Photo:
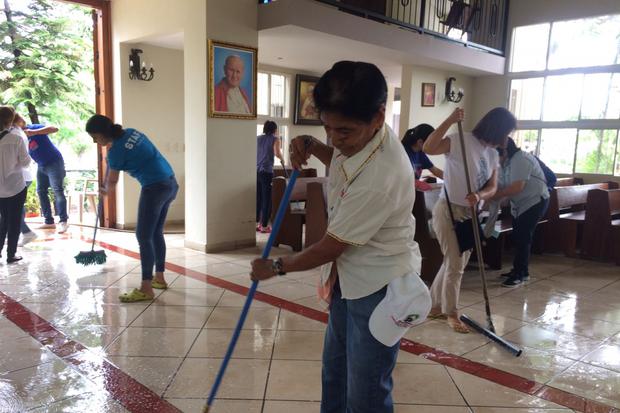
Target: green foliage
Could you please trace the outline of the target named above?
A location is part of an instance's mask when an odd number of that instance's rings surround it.
[[[10,7],[0,12],[0,102],[14,106],[33,123],[44,123],[56,125],[60,129],[53,139],[59,143],[65,141],[70,142],[76,153],[83,152],[83,147],[87,142],[83,133],[83,125],[94,109],[92,34],[92,20],[86,8],[48,0],[4,0]]]
[[[40,213],[40,206],[38,196],[36,192],[36,180],[28,188],[26,200],[25,205],[26,213]]]

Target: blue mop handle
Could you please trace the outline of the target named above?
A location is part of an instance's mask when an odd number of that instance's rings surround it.
[[[250,307],[259,282],[254,280],[249,291],[238,322],[236,326],[225,356],[223,360],[217,376],[210,392],[207,403],[207,408],[212,404],[222,380],[229,362],[232,356]],[[268,258],[275,239],[288,206],[290,197],[297,178],[300,171],[294,170],[291,175],[283,196],[273,223],[272,231],[264,248],[262,255],[263,260]]]

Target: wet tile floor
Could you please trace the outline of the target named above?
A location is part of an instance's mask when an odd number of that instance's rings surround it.
[[[183,248],[183,235],[168,235],[168,261],[176,271],[166,273],[170,288],[148,303],[119,304],[117,294],[140,284],[140,267],[136,257],[137,245],[132,234],[104,231],[100,239],[108,244],[108,261],[104,266],[84,267],[76,265],[72,256],[88,247],[75,227],[68,238],[46,233],[47,238],[30,244],[22,250],[25,260],[15,265],[0,264],[0,412],[200,412],[223,357],[245,298],[238,293],[247,291],[249,260],[260,254],[259,247],[219,254],[205,254]],[[401,351],[394,375],[396,412],[492,413],[507,412],[614,411],[620,404],[620,267],[551,255],[533,256],[531,268],[532,280],[519,289],[501,289],[497,273],[488,273],[494,324],[499,334],[523,347],[524,354],[516,359],[478,334],[454,334],[442,321],[428,321],[407,333],[411,352]],[[318,320],[324,318],[315,296],[316,271],[308,271],[261,283],[258,290],[268,294],[254,303],[211,413],[257,412],[319,412],[321,355],[325,324]],[[463,280],[462,311],[482,323],[486,319],[478,272],[467,272]],[[274,249],[275,256],[290,253],[285,249]]]

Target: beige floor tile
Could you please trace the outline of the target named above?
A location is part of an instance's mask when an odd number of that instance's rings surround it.
[[[248,275],[250,270],[249,261],[247,265],[240,265],[235,263],[225,262],[220,263],[206,264],[196,266],[188,267],[194,270],[206,274],[211,275],[216,277],[225,278],[229,276],[237,275],[241,274]]]
[[[94,384],[60,361],[54,361],[3,375],[0,385],[2,389],[4,403],[18,407],[13,411],[22,411],[48,404],[85,393],[102,392]]]
[[[161,396],[173,377],[183,360],[182,358],[154,357],[135,357],[111,356],[109,360],[121,370],[150,389],[154,392]]]
[[[184,357],[188,352],[192,344],[200,331],[199,329],[159,328],[151,328],[129,327],[106,349],[106,353],[110,355],[131,356],[141,356]]]
[[[269,286],[259,286],[259,291],[290,301],[294,301],[310,297],[316,297],[317,292],[316,287],[312,287],[295,281],[288,281]]]
[[[321,397],[321,361],[316,361],[273,360],[271,366],[267,389],[266,398],[270,400],[289,400],[312,401],[320,401]]]
[[[561,413],[574,412],[570,409],[542,409],[524,408],[506,407],[508,408],[500,407],[475,407],[473,409],[474,413]]]
[[[401,349],[398,354],[397,363],[408,364],[438,364],[421,356],[416,355],[408,352]]]
[[[325,305],[321,300],[320,302],[319,298],[315,295],[297,300],[293,301],[297,304],[313,309],[323,312],[327,313],[327,310]]]
[[[323,351],[324,333],[316,331],[279,331],[276,336],[274,353],[273,354],[273,359],[286,360],[321,360]]]
[[[49,362],[55,359],[54,354],[49,351],[33,338],[27,336],[10,340],[0,339],[0,346],[0,374],[15,370],[36,366]]]
[[[87,393],[65,399],[31,411],[34,413],[77,413],[81,412],[98,413],[130,413],[124,408],[120,404],[104,393],[96,392],[98,393]]]
[[[2,337],[2,341],[8,341],[13,339],[26,337],[29,335],[16,325],[7,319],[0,315],[0,337]]]
[[[466,407],[453,406],[437,405],[395,405],[394,413],[469,413],[472,411]]]
[[[97,301],[81,307],[77,307],[65,317],[61,320],[60,325],[97,325],[122,326],[129,326],[148,306],[148,304],[139,303],[123,304],[104,304]]]
[[[181,290],[190,289],[210,289],[215,288],[211,285],[210,285],[205,281],[197,279],[192,278],[188,276],[181,276],[176,279],[173,282],[169,283],[169,288],[167,291]]]
[[[393,398],[395,403],[404,404],[427,404],[461,406],[466,406],[466,404],[449,375],[444,366],[438,365],[410,364],[397,364],[393,374],[394,382]]]
[[[229,291],[224,291],[223,295],[217,305],[219,307],[243,307],[245,303],[247,296],[239,294],[235,292]],[[252,300],[252,308],[274,308],[270,304],[256,300]]]
[[[470,406],[485,407],[493,407],[497,406],[508,407],[539,408],[561,408],[561,406],[546,401],[491,382],[450,368],[447,368],[454,381]]]
[[[413,327],[406,333],[405,338],[454,354],[460,355],[466,353],[486,344],[488,340],[482,336],[474,333],[464,334],[460,334],[453,331],[445,321],[429,321],[420,325]]]
[[[618,372],[620,375],[620,341],[614,340],[605,343],[589,354],[582,360],[583,362]]]
[[[315,413],[320,411],[320,402],[282,401],[278,401],[266,400],[264,408],[263,413],[293,413],[291,412],[300,413]]]
[[[564,357],[577,360],[594,350],[601,344],[601,340],[592,340],[584,337],[555,330],[550,330],[534,325],[527,325],[514,332],[504,336],[505,339],[521,345]]]
[[[526,324],[524,321],[495,314],[492,313],[492,320],[497,334],[504,335],[518,329]],[[484,327],[487,328],[487,320],[486,311],[472,308],[461,309],[461,313],[466,315]]]
[[[318,331],[325,332],[327,325],[324,323],[310,319],[300,315],[282,309],[280,316],[278,329],[281,330],[308,331]]]
[[[190,255],[182,257],[170,257],[165,260],[169,262],[187,268],[197,267],[202,265],[215,264],[224,262],[223,260],[217,257],[213,256],[209,254],[198,254],[196,255]]]
[[[131,325],[135,327],[189,328],[202,328],[213,311],[213,307],[187,306],[172,306],[152,305],[147,308]]]
[[[128,289],[139,288],[142,282],[141,269],[137,268],[132,272],[126,275],[110,286],[124,289]],[[165,280],[168,284],[172,284],[180,275],[170,272],[166,272],[165,276]],[[161,293],[161,290],[157,291]]]
[[[171,288],[163,292],[154,303],[155,305],[178,306],[204,306],[215,307],[224,292],[223,289],[212,287],[213,288],[197,289],[190,288],[186,289]]]
[[[238,274],[240,275],[235,275],[223,277],[219,277],[224,279],[227,281],[231,282],[235,284],[244,286],[249,288],[253,282],[248,274]],[[265,281],[260,281],[259,286],[264,288],[272,285],[282,283],[286,281],[285,277],[273,277]]]
[[[558,355],[530,348],[522,348],[523,352],[519,358],[515,357],[494,343],[490,343],[485,346],[464,355],[465,358],[493,367],[497,369],[509,372],[528,379],[544,383],[563,371],[571,365],[575,363],[575,361]]]
[[[577,363],[548,383],[549,385],[557,388],[607,404],[620,408],[620,375],[618,372],[594,366],[584,363]]]
[[[216,399],[208,412],[213,413],[261,413],[262,401],[240,400],[232,400]],[[206,399],[166,399],[178,408],[184,413],[201,413],[206,403]]]
[[[271,330],[276,328],[278,321],[278,316],[280,309],[272,307],[270,308],[250,308],[250,310],[244,324],[244,329],[267,329]],[[225,307],[216,307],[206,323],[206,328],[229,329],[235,328],[241,312],[241,308]]]
[[[218,392],[218,397],[229,399],[252,400],[258,400],[263,399],[269,366],[269,360],[232,359],[229,364],[224,378]],[[165,397],[176,398],[200,398],[208,394],[221,364],[222,359],[203,359],[191,358],[185,360],[171,386],[166,393]]]
[[[92,349],[104,349],[113,342],[124,329],[124,327],[89,325],[66,325],[59,328],[63,333],[72,339]]]
[[[257,329],[255,330],[243,330],[241,333],[233,354],[233,358],[270,359],[272,354],[276,330],[265,330]],[[233,334],[234,329],[203,329],[198,337],[189,354],[188,357],[196,357],[223,358],[226,352]]]

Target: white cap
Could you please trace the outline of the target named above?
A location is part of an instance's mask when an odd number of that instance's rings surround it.
[[[431,298],[428,288],[418,275],[411,274],[395,279],[388,284],[385,297],[376,307],[369,320],[369,329],[374,338],[388,347],[392,347],[402,338],[409,328],[426,320],[431,308]]]

